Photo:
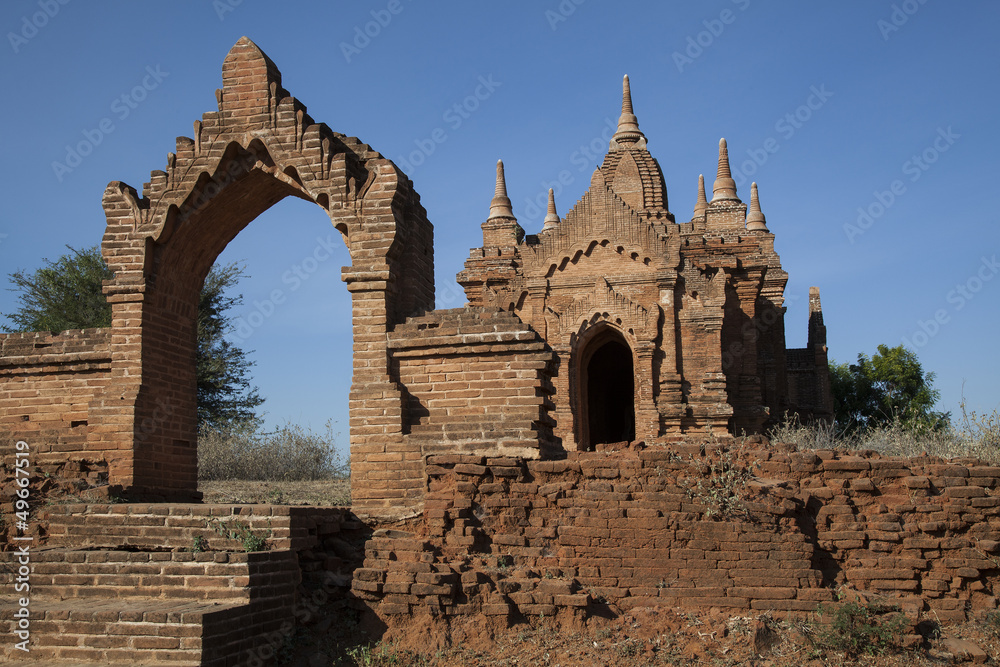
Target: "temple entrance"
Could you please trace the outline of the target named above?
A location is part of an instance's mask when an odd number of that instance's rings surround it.
[[[585,392],[587,413],[588,448],[592,449],[599,444],[635,440],[635,430],[634,367],[632,351],[619,334],[610,332],[591,343],[593,351],[586,360],[586,388]]]
[[[325,212],[334,229],[301,255],[294,250],[289,271],[267,292],[268,312],[290,295],[340,240],[346,244],[351,262],[339,271],[352,300],[353,378],[348,400],[350,413],[366,415],[350,422],[353,511],[396,516],[401,505],[419,506],[423,491],[423,467],[414,465],[385,479],[386,460],[419,460],[419,446],[403,444],[402,395],[390,369],[386,333],[410,315],[434,308],[433,229],[408,179],[388,160],[357,139],[332,132],[325,124],[314,122],[303,105],[281,87],[280,71],[248,38],[240,38],[223,63],[223,86],[216,94],[218,108],[194,123],[194,138],[179,137],[164,171],[154,171],[142,193],[117,180],[106,188],[102,202],[108,220],[101,251],[115,276],[103,288],[112,306],[110,387],[90,403],[88,414],[102,426],[88,430],[87,445],[93,451],[108,452],[109,483],[131,499],[178,502],[198,500],[196,382],[197,306],[201,285],[220,252],[257,217],[288,196],[313,203]],[[274,244],[288,235],[275,231]],[[304,335],[291,344],[305,347]]]

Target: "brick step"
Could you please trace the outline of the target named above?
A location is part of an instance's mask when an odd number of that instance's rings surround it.
[[[36,594],[50,594],[65,598],[164,598],[202,600],[248,600],[250,554],[222,552],[149,552],[74,550],[55,548],[43,548],[31,552],[31,589]],[[16,575],[16,553],[0,553],[0,563],[7,566],[0,569],[0,586],[13,586]]]
[[[220,633],[212,632],[212,626],[220,629],[238,619],[244,612],[246,605],[240,602],[184,601],[139,598],[106,600],[62,600],[46,597],[31,597],[29,653],[18,650],[13,641],[16,622],[14,618],[15,601],[11,598],[4,599],[0,613],[0,621],[7,637],[13,639],[5,643],[2,654],[5,661],[24,660],[58,664],[53,660],[78,661],[103,664],[117,661],[131,664],[155,662],[176,666],[203,664],[202,646],[212,646]]]
[[[48,545],[69,548],[141,549],[154,550],[192,549],[198,546],[212,550],[233,551],[245,550],[244,541],[230,538],[222,534],[232,530],[249,533],[266,539],[267,548],[302,550],[317,545],[317,529],[339,531],[338,522],[328,520],[335,514],[345,512],[339,508],[295,507],[276,505],[137,504],[128,504],[72,504],[52,506],[45,509],[49,533],[46,541]]]

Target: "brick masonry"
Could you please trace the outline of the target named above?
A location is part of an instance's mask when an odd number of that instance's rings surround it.
[[[819,420],[831,417],[825,329],[817,288],[810,291],[807,348],[785,348],[784,274],[754,186],[749,207],[736,194],[723,141],[711,202],[703,190],[691,221],[679,223],[668,207],[666,183],[634,116],[627,80],[619,129],[585,196],[561,219],[553,203],[543,231],[527,235],[512,215],[501,164],[481,247],[473,250],[459,278],[471,304],[461,309],[433,311],[433,229],[410,182],[398,168],[366,144],[314,122],[303,105],[282,88],[280,71],[251,41],[243,37],[225,58],[217,111],[206,113],[140,192],[118,181],[108,185],[103,201],[108,223],[101,250],[116,276],[104,286],[114,317],[108,330],[0,335],[0,419],[5,457],[12,440],[30,441],[36,495],[48,486],[97,486],[133,501],[198,500],[194,357],[197,295],[205,275],[225,245],[260,213],[287,195],[310,200],[326,211],[352,255],[342,274],[352,298],[354,372],[349,402],[353,511],[367,526],[340,511],[157,503],[52,506],[35,531],[49,548],[34,564],[47,602],[40,621],[49,657],[107,660],[131,651],[187,650],[205,664],[227,664],[207,650],[240,654],[294,615],[296,585],[331,572],[388,625],[425,612],[442,619],[479,614],[512,620],[534,615],[598,616],[640,606],[808,612],[842,586],[898,599],[906,611],[956,621],[995,607],[1000,547],[1000,470],[972,460],[890,459],[862,453],[796,452],[758,437],[737,442],[730,433],[759,432],[788,410]],[[218,533],[218,522],[236,520],[270,535],[274,552],[241,556]],[[328,542],[348,526],[367,540],[364,566],[338,556]],[[81,611],[54,592],[105,601]],[[197,537],[222,553],[185,553]],[[12,498],[12,475],[4,471],[4,497]],[[221,610],[198,607],[215,598],[226,602]]]
[[[364,568],[355,572],[354,591],[392,625],[396,618],[429,613],[442,619],[485,613],[515,620],[532,616],[616,614],[638,606],[693,610],[812,612],[821,602],[833,602],[838,586],[893,599],[914,618],[922,614],[944,621],[960,621],[996,608],[1000,570],[1000,469],[974,460],[884,458],[872,453],[800,452],[780,447],[675,444],[610,452],[579,452],[559,461],[526,461],[521,459],[450,454],[431,456],[428,461],[429,488],[423,519],[412,531],[375,536],[369,541]],[[724,484],[723,462],[747,473],[742,482]],[[726,494],[726,485],[735,493],[728,517],[712,499]]]
[[[99,329],[55,333],[20,333],[0,335],[0,438],[6,439],[12,435],[35,442],[31,462],[48,468],[63,467],[69,462],[103,462],[106,470],[106,452],[87,446],[91,423],[91,409],[108,389],[111,382],[111,366],[110,331]]]
[[[703,191],[691,221],[679,223],[668,207],[666,182],[635,117],[626,78],[619,126],[588,190],[563,219],[556,214],[554,200],[544,230],[527,235],[513,217],[501,166],[481,248],[474,249],[459,276],[471,305],[451,311],[434,311],[433,228],[409,179],[391,162],[360,140],[331,131],[283,88],[277,66],[250,40],[242,37],[224,59],[217,110],[205,113],[140,191],[113,181],[102,196],[107,222],[101,250],[115,276],[103,287],[113,310],[109,329],[0,337],[0,422],[13,440],[28,439],[40,463],[79,462],[59,475],[106,473],[108,493],[133,500],[198,501],[195,360],[197,299],[204,277],[225,245],[264,210],[291,195],[322,207],[349,249],[352,264],[341,272],[352,298],[353,376],[349,400],[352,489],[355,512],[375,518],[397,518],[420,513],[427,485],[426,457],[448,452],[545,460],[619,441],[760,431],[789,411],[820,420],[832,416],[823,319],[818,290],[810,292],[809,344],[802,350],[786,350],[784,336],[784,272],[753,187],[749,208],[737,195],[723,142],[711,202]]]
[[[290,508],[286,506],[66,504],[38,510],[38,521],[47,527],[32,546],[30,557],[30,591],[14,594],[14,578],[20,567],[16,551],[0,552],[0,626],[15,625],[16,596],[30,594],[30,653],[20,652],[8,641],[0,654],[7,661],[27,660],[49,664],[167,663],[188,666],[224,667],[267,664],[291,635],[296,621],[307,620],[331,599],[343,598],[356,559],[344,558],[351,550],[347,535],[370,533],[343,508]],[[266,540],[267,550],[247,552],[244,543],[221,536],[218,527],[236,523]]]

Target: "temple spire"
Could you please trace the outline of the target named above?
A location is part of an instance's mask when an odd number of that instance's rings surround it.
[[[511,206],[511,202],[507,194],[504,171],[502,160],[498,160],[496,170],[496,181],[495,194],[491,202],[489,219],[498,218],[515,218]]]
[[[612,148],[617,143],[631,144],[645,138],[638,126],[637,118],[633,111],[629,79],[628,75],[625,75],[623,81],[623,89],[622,112],[618,122],[618,128],[612,139]]]
[[[761,210],[759,202],[757,185],[754,181],[751,186],[751,196],[750,209],[746,218],[746,227],[747,231],[755,231],[768,232],[765,217]]]
[[[547,214],[544,219],[543,230],[548,230],[554,228],[560,221],[560,217],[557,215],[554,196],[554,190],[550,188],[548,194],[548,207]]]
[[[713,190],[713,202],[721,200],[739,200],[736,190],[736,184],[731,174],[726,140],[722,137],[719,144],[719,153],[717,177],[714,183]]]
[[[706,215],[707,205],[704,176],[700,174],[699,176],[697,201],[694,210],[693,219],[701,218]]]

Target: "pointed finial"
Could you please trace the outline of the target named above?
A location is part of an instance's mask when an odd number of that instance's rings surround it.
[[[698,189],[698,197],[694,211],[693,218],[700,218],[705,216],[707,208],[707,203],[705,187],[704,176],[700,174],[699,176]]]
[[[726,140],[722,137],[719,144],[719,153],[717,177],[714,183],[713,190],[713,201],[729,199],[739,201],[736,191],[736,184],[731,174]]]
[[[617,131],[613,136],[612,143],[613,147],[615,142],[628,144],[637,142],[644,137],[638,126],[637,119],[633,111],[629,79],[628,75],[625,75],[623,81],[622,113],[619,119]]]
[[[759,202],[757,185],[754,181],[751,186],[751,198],[750,209],[746,218],[746,227],[747,231],[755,231],[768,232],[765,217],[761,210]]]
[[[553,229],[561,220],[556,211],[554,195],[554,190],[550,188],[549,191],[548,207],[547,214],[544,219],[543,230]]]
[[[511,202],[507,195],[504,171],[502,160],[498,160],[496,170],[496,181],[495,194],[491,202],[489,219],[501,217],[510,218],[514,218],[511,206]]]

